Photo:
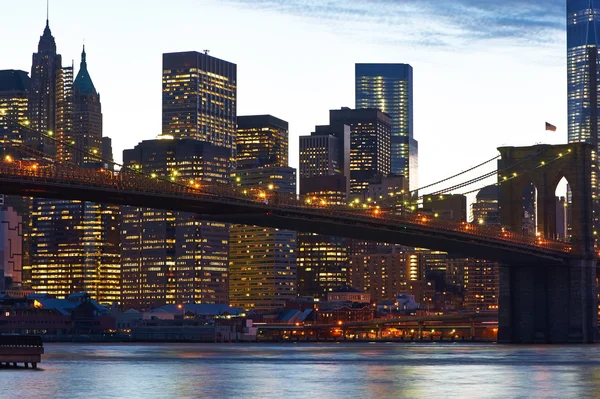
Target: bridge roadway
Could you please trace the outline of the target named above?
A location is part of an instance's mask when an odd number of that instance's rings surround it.
[[[358,212],[345,209],[315,206],[296,199],[277,197],[271,193],[258,196],[230,186],[200,184],[193,182],[189,184],[175,184],[127,170],[118,174],[108,171],[100,171],[60,164],[42,165],[6,160],[0,163],[0,190],[3,194],[69,200],[77,200],[144,207],[193,213],[197,214],[198,220],[209,220],[227,223],[244,224],[388,243],[446,251],[455,255],[501,262],[511,266],[523,264],[567,265],[572,256],[568,244],[527,237],[512,233],[468,224],[451,223],[418,215],[399,216],[373,209]]]

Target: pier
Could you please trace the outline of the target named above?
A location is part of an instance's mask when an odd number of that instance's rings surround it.
[[[35,369],[41,361],[41,356],[44,352],[42,338],[38,336],[12,335],[5,336],[0,335],[0,368],[13,367],[17,367],[21,362],[27,368],[31,367]]]

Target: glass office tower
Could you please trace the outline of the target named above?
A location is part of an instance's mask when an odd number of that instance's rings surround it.
[[[594,204],[594,229],[598,230],[600,224],[598,218],[598,164],[597,160],[598,150],[598,87],[600,80],[598,61],[599,57],[598,44],[600,40],[600,0],[567,0],[567,31],[568,125],[568,142],[589,142],[596,148],[592,171],[592,181]]]
[[[404,176],[408,179],[410,190],[418,188],[418,143],[413,137],[413,71],[411,66],[407,64],[355,64],[355,105],[356,109],[365,108],[375,108],[392,116],[391,145],[391,173]]]

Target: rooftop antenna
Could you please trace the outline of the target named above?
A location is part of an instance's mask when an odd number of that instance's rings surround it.
[[[204,52],[204,54],[208,55],[210,51],[211,50],[206,49],[202,51]]]
[[[49,22],[49,0],[47,0],[47,25]]]

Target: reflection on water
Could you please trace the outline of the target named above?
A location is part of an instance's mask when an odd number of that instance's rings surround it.
[[[247,398],[421,398],[444,398],[449,397],[472,398],[569,398],[600,397],[600,346],[541,346],[537,347],[451,344],[289,344],[173,344],[139,345],[135,344],[109,345],[47,344],[40,371],[0,369],[0,398]]]

